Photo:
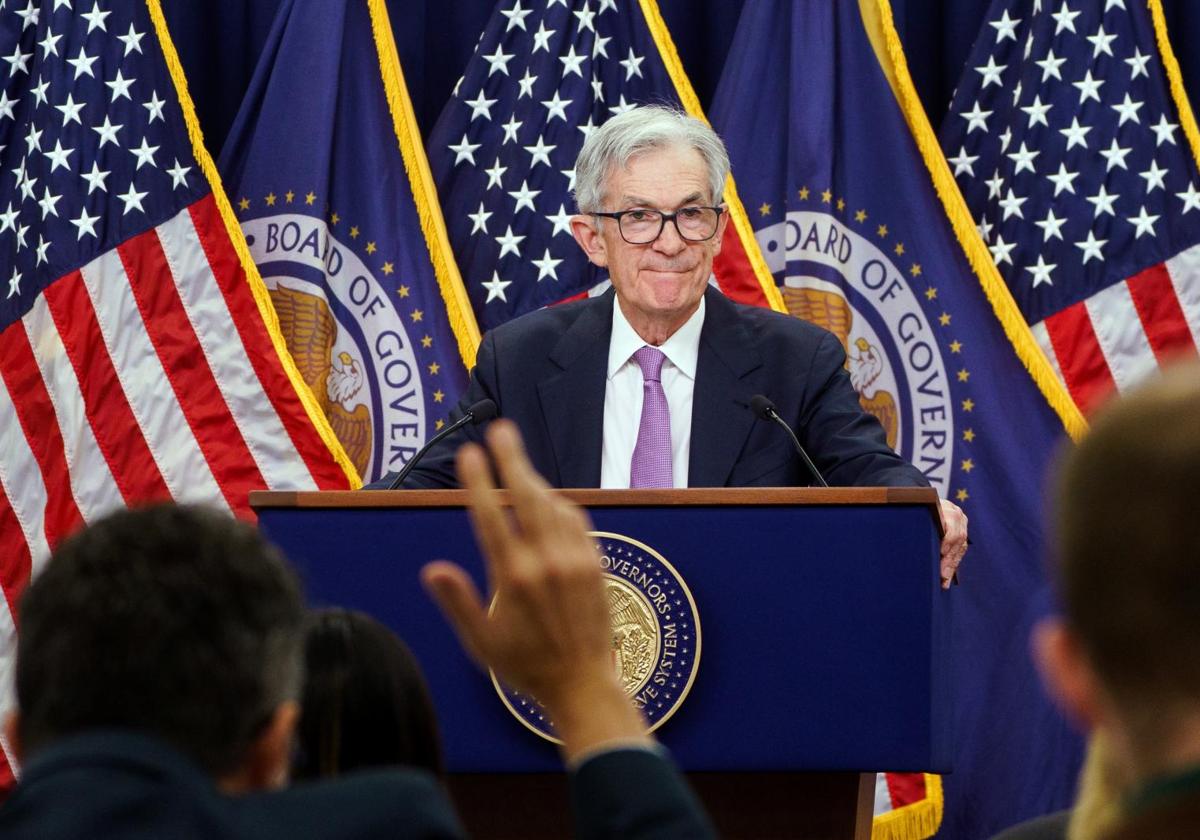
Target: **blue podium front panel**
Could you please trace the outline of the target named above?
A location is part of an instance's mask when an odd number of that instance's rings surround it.
[[[658,551],[679,573],[695,599],[701,627],[698,670],[689,695],[656,733],[685,769],[694,771],[873,770],[946,772],[949,768],[949,649],[952,594],[938,586],[938,533],[927,505],[699,506],[592,507],[595,529],[622,535]],[[439,557],[461,563],[484,586],[482,568],[465,511],[458,507],[360,508],[259,507],[260,528],[297,564],[313,606],[338,605],[365,610],[403,636],[425,670],[441,722],[449,768],[454,772],[553,771],[561,767],[555,747],[532,733],[504,706],[489,677],[468,660],[417,579],[422,564]]]

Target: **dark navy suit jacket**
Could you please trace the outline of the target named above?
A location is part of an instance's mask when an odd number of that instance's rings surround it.
[[[882,426],[861,407],[844,368],[845,352],[835,335],[796,318],[762,308],[737,305],[712,286],[706,292],[706,311],[700,342],[694,394],[688,486],[801,486],[811,481],[782,428],[758,419],[749,407],[751,397],[761,393],[773,401],[831,486],[928,486],[924,475],[889,449]],[[520,427],[533,464],[553,486],[583,488],[600,486],[604,402],[614,291],[599,297],[534,312],[492,329],[483,339],[467,392],[453,415],[485,397],[496,401],[500,416],[511,418]],[[479,439],[481,429],[469,426],[430,451],[404,483],[406,487],[456,487],[452,454],[465,439]],[[387,487],[391,476],[371,486]]]
[[[259,840],[337,840],[353,838],[464,838],[465,834],[444,791],[427,772],[401,769],[350,774],[338,780],[301,785],[282,791],[234,797],[223,795],[200,769],[179,752],[159,740],[125,731],[103,731],[69,737],[40,751],[28,765],[17,788],[0,810],[0,837],[15,840],[134,840],[140,838]],[[670,762],[656,752],[621,749],[593,757],[569,777],[575,813],[575,836],[584,840],[680,840],[715,836],[696,800]]]

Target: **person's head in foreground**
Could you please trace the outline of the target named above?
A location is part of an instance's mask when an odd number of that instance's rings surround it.
[[[658,345],[676,331],[697,309],[711,275],[714,257],[718,254],[728,218],[722,196],[730,162],[722,141],[708,125],[683,113],[662,106],[644,106],[614,117],[588,134],[575,165],[575,199],[580,213],[572,219],[572,233],[592,263],[607,268],[626,319],[646,342]]]
[[[1055,560],[1064,615],[1037,628],[1036,649],[1046,679],[1063,706],[1086,726],[1102,729],[1111,742],[1112,758],[1137,788],[1159,777],[1200,768],[1200,367],[1192,365],[1176,368],[1138,392],[1109,406],[1063,465],[1056,503],[1057,551]]]
[[[297,733],[297,748],[291,771],[294,779],[326,778],[365,768],[399,765],[419,767],[440,776],[444,771],[435,713],[420,667],[404,642],[386,626],[363,612],[328,607],[311,613],[306,634],[302,711]]]
[[[298,584],[283,558],[253,527],[204,508],[163,505],[114,513],[64,541],[22,599],[16,680],[18,712],[7,725],[10,742],[26,758],[67,736],[98,729],[134,730],[168,742],[231,791],[277,786],[285,782],[291,735],[296,717],[304,611]]]

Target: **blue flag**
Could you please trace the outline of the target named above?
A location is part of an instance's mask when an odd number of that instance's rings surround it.
[[[446,420],[462,389],[478,343],[478,332],[451,255],[382,0],[285,0],[281,6],[250,89],[218,163],[251,250],[267,285],[292,355],[360,474],[367,482],[401,467]]]
[[[944,778],[944,837],[982,838],[1009,824],[1070,801],[1080,744],[1044,696],[1028,657],[1028,633],[1044,604],[1042,486],[1053,450],[1083,423],[1035,343],[984,249],[913,90],[885,0],[761,0],[745,8],[710,115],[729,148],[735,173],[764,254],[791,313],[835,332],[846,347],[850,375],[865,408],[881,419],[893,446],[968,514],[973,544],[962,567],[962,584],[945,595],[954,600],[955,771]],[[889,686],[880,684],[877,703],[888,703]]]

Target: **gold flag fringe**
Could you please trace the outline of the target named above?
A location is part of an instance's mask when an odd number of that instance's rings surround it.
[[[450,326],[455,335],[463,362],[468,371],[473,368],[480,339],[479,328],[451,248],[440,204],[403,74],[384,0],[367,0],[373,35],[388,106],[419,216],[422,231],[445,306]]]

